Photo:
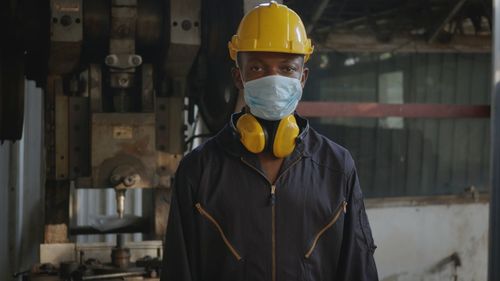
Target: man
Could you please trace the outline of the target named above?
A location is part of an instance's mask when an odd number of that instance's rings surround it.
[[[179,167],[176,175],[166,239],[163,281],[206,281],[266,280],[279,281],[302,280],[316,281],[335,280],[355,281],[364,280],[378,280],[373,254],[375,249],[353,160],[349,152],[310,128],[307,121],[294,113],[309,72],[304,66],[313,49],[298,15],[283,5],[273,2],[255,7],[242,19],[238,31],[229,44],[230,56],[237,63],[232,72],[236,86],[244,92],[247,109],[234,115],[224,129],[185,157]]]

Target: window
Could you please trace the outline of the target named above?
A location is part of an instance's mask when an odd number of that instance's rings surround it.
[[[350,103],[345,106],[357,111],[362,117],[345,114],[334,117],[309,114],[312,127],[351,151],[357,165],[363,190],[367,197],[412,196],[462,193],[466,187],[474,186],[480,191],[488,191],[490,135],[488,114],[490,99],[490,56],[485,54],[395,54],[382,56],[373,54],[337,54],[328,54],[328,64],[322,63],[321,67],[311,62],[311,72],[304,94],[305,101]],[[416,113],[417,117],[370,116],[364,113],[363,108],[378,106],[382,112],[387,109],[386,104],[400,106],[408,116]],[[437,113],[442,118],[433,118]],[[350,63],[344,63],[348,58]]]

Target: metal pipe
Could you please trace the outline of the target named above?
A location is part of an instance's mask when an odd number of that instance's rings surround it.
[[[500,61],[500,0],[494,0],[494,30],[493,35],[494,39],[493,54],[493,82],[491,104],[491,169],[490,167],[491,187],[490,215],[489,244],[488,277],[488,281],[493,281],[500,280],[500,240],[497,238],[500,237],[500,148]]]
[[[116,237],[117,240],[116,245],[117,248],[123,248],[124,246],[124,235],[122,234],[117,234]]]
[[[125,194],[126,190],[124,189],[115,189],[116,195],[117,209],[117,213],[119,218],[123,218],[125,209]]]

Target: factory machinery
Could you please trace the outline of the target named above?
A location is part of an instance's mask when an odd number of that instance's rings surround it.
[[[212,131],[219,129],[233,109],[237,96],[230,79],[226,45],[242,15],[242,1],[160,0],[20,0],[3,2],[1,10],[1,26],[4,36],[0,51],[0,141],[15,141],[21,138],[23,122],[24,79],[34,80],[43,89],[46,180],[45,185],[45,225],[44,242],[40,247],[40,263],[28,272],[21,273],[25,280],[141,280],[158,280],[170,197],[170,188],[176,168],[186,149],[187,128],[196,121],[194,109],[198,107],[205,124]],[[93,226],[76,226],[71,224],[71,189],[94,189],[113,188],[116,193],[117,216],[107,218],[104,229]],[[124,214],[127,189],[147,189],[151,196],[144,196],[142,217],[133,219]],[[68,243],[78,235],[113,233],[117,235],[116,245],[109,246]],[[123,233],[142,233],[145,241],[137,243],[125,243]]]

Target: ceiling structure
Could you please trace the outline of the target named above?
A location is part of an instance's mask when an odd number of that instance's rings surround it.
[[[485,0],[400,0],[311,0],[307,1],[289,0],[283,2],[300,14],[317,47],[323,50],[350,51],[366,51],[383,52],[392,50],[429,52],[436,51],[482,52],[490,52],[492,19],[492,2]]]

